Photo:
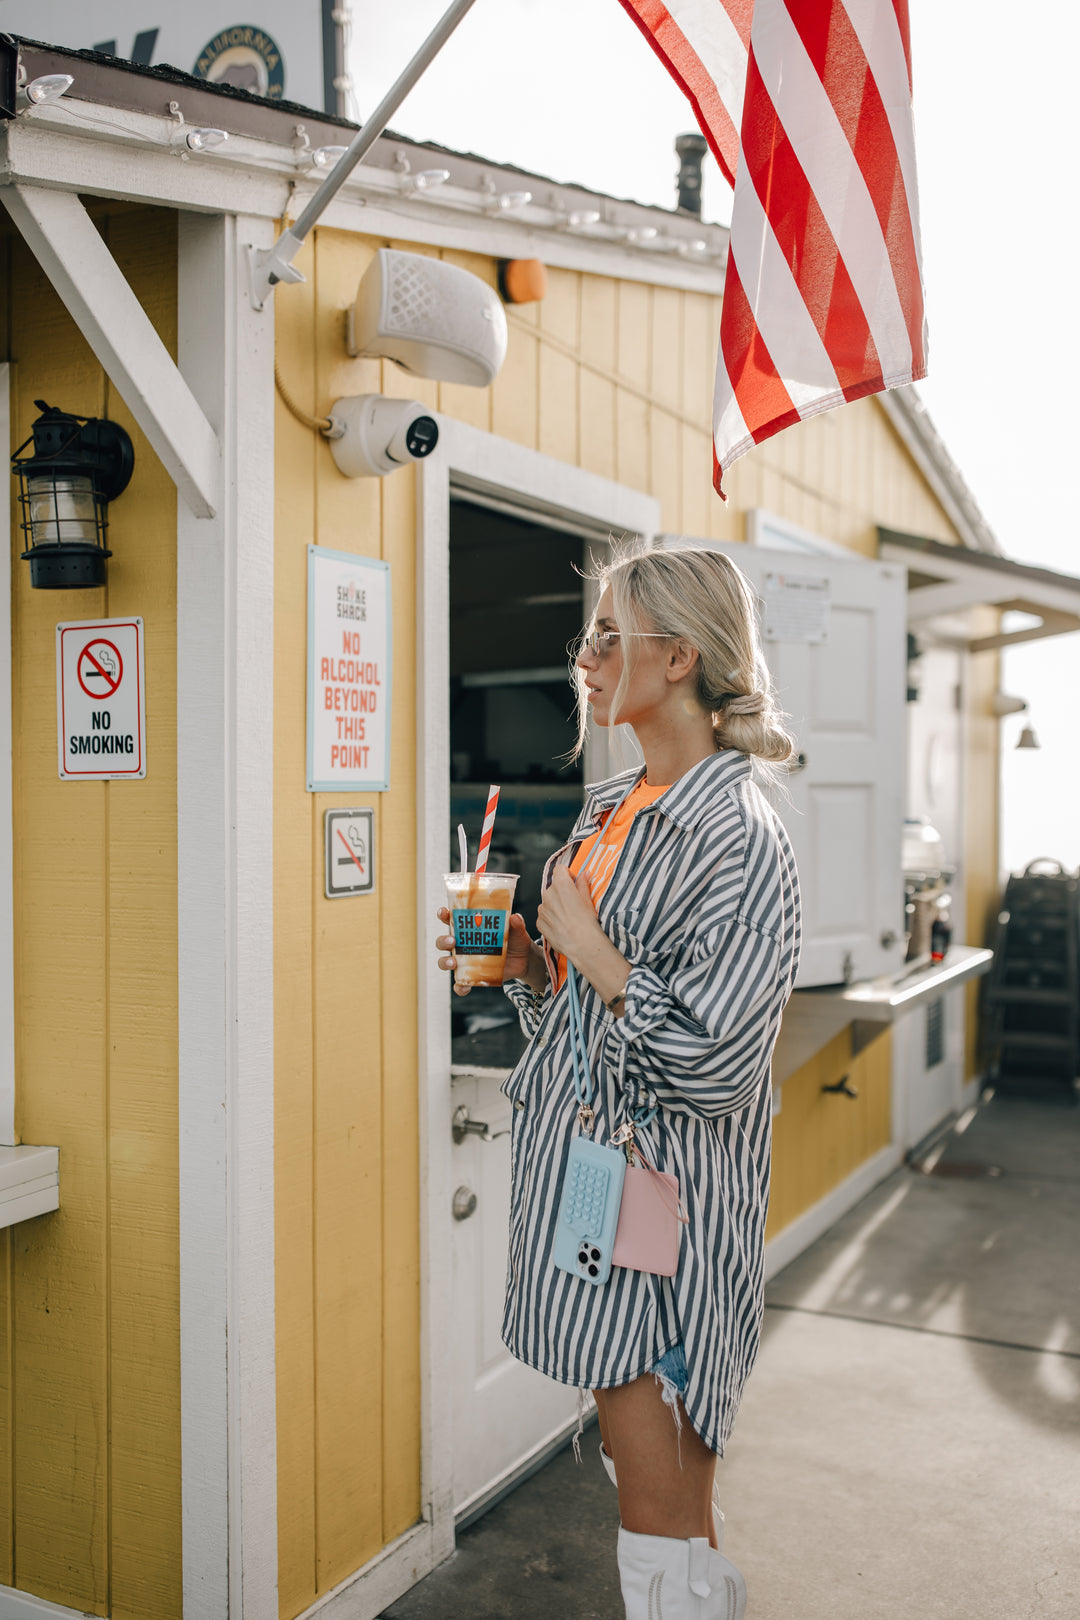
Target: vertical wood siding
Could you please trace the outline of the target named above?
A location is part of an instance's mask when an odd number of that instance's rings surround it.
[[[281,1616],[289,1620],[417,1520],[420,1511],[419,1252],[417,1162],[414,691],[415,512],[411,477],[344,480],[317,434],[297,422],[278,401],[277,438],[275,773],[275,917],[279,1548]],[[411,379],[391,364],[345,357],[345,311],[376,248],[398,244],[322,230],[298,261],[308,280],[276,296],[278,359],[287,387],[306,411],[322,416],[339,395],[376,391],[417,398],[454,418],[660,497],[666,530],[741,541],[747,508],[759,505],[865,555],[875,554],[878,523],[955,542],[956,534],[873,399],[817,419],[760,447],[732,470],[727,508],[711,493],[711,403],[720,301],[711,297],[552,269],[544,301],[510,311],[509,357],[491,389],[476,389]],[[392,791],[381,796],[305,793],[306,545],[309,541],[390,561],[395,595]],[[786,1083],[777,1132],[772,1233],[799,1214],[889,1140],[889,1042],[881,1039],[852,1061],[848,1031]],[[327,806],[366,802],[375,805],[377,891],[372,898],[330,903],[322,897],[322,817]],[[495,284],[495,262],[477,254],[431,251]],[[820,1087],[848,1071],[859,1083],[860,1101],[821,1096]]]
[[[177,1114],[177,958],[175,676],[176,495],[173,486],[27,250],[10,234],[2,241],[7,270],[6,353],[15,363],[13,447],[29,434],[36,397],[78,413],[109,416],[132,434],[136,461],[132,483],[110,510],[108,584],[96,591],[32,591],[18,532],[13,537],[13,682],[17,1128],[22,1141],[60,1145],[61,1210],[0,1233],[4,1397],[0,1397],[0,1580],[64,1605],[126,1620],[169,1620],[181,1611]],[[58,620],[141,614],[146,626],[147,779],[108,784],[60,782],[57,772],[55,629]],[[166,344],[175,351],[176,221],[171,212],[99,208],[98,227]]]
[[[781,1114],[774,1122],[772,1189],[766,1235],[768,1241],[891,1140],[891,1041],[886,1031],[856,1056],[851,1056],[851,1028],[847,1027],[783,1084]],[[821,1089],[847,1076],[858,1095],[855,1101],[842,1093],[826,1094]]]
[[[280,1613],[292,1617],[355,1570],[420,1517],[420,1322],[416,933],[415,489],[410,477],[348,480],[337,472],[325,443],[279,404],[276,424],[275,945],[276,1194]],[[307,544],[385,559],[391,565],[394,649],[391,788],[386,794],[307,793],[305,785]],[[321,413],[340,395],[383,391],[437,405],[436,389],[391,367],[344,356],[344,313],[374,246],[325,230],[298,261],[309,281],[277,301],[277,363],[299,403]],[[354,803],[374,806],[376,888],[373,896],[328,902],[323,895],[323,820],[326,809]]]

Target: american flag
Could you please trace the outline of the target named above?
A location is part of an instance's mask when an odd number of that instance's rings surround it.
[[[620,0],[688,97],[721,169],[735,187],[714,402],[714,481],[754,445],[799,420],[872,393],[915,381],[927,373],[911,94],[910,39],[906,0],[654,0]]]

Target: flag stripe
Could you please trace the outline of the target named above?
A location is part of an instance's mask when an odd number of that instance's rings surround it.
[[[733,0],[730,6],[719,5],[718,0],[668,0],[619,0],[692,104],[700,127],[728,181],[733,185],[739,150],[739,126],[753,0]],[[705,62],[722,64],[711,73],[705,66]]]
[[[781,130],[773,102],[758,73],[756,42],[748,73],[748,104],[743,123],[743,174],[753,184],[781,251],[831,361],[841,388],[858,385],[868,370],[879,370],[877,353],[862,303],[857,296],[816,193],[802,167],[790,129]],[[841,171],[839,190],[846,195],[851,189],[850,179]],[[827,152],[818,167],[824,169],[830,160]],[[852,166],[849,152],[844,168]],[[871,212],[874,234],[879,234]]]
[[[922,358],[923,340],[920,296],[917,316],[903,289],[920,286],[921,272],[903,165],[876,76],[872,73],[863,43],[843,8],[835,8],[830,28],[821,27],[819,8],[802,0],[790,0],[783,13],[793,31],[783,61],[789,73],[799,77],[786,104],[794,110],[786,129],[800,116],[812,91],[810,68],[822,87],[815,111],[818,136],[834,122],[827,109],[831,106],[858,168],[847,180],[857,193],[861,176],[880,228],[880,246],[868,220],[860,220],[867,257],[884,263],[874,266],[885,274],[916,364]],[[810,178],[819,194],[823,178],[818,166]],[[884,30],[893,45],[900,43],[891,36],[892,14],[889,10]],[[906,75],[897,89],[907,98]],[[903,63],[895,52],[892,61],[903,73]],[[857,194],[845,199],[849,208],[858,203]],[[795,38],[800,41],[807,55],[799,53]]]
[[[799,420],[799,413],[778,373],[759,330],[738,273],[737,264],[733,255],[729,259],[722,316],[721,348],[717,368],[715,412],[717,457],[722,446],[726,456],[731,456],[735,445],[739,446],[738,455],[752,447],[755,438],[742,414],[739,403],[741,397],[749,398],[770,420],[783,418],[788,425]]]
[[[764,31],[755,44],[755,63],[773,106],[786,90],[790,111],[784,127],[799,171],[792,174],[792,187],[806,185],[832,243],[820,242],[826,271],[834,248],[869,331],[858,345],[831,322],[827,342],[842,377],[846,365],[856,364],[860,379],[879,370],[878,353],[914,347],[891,259],[908,254],[912,245],[906,205],[901,210],[906,235],[890,255],[886,225],[891,210],[875,202],[874,181],[858,157],[843,126],[843,114],[829,94],[812,58],[799,49],[800,39],[788,9],[780,11],[778,31]],[[887,148],[884,182],[893,198],[898,172],[889,128],[868,119],[877,149]],[[838,285],[834,302],[838,314],[846,289]],[[807,268],[808,281],[799,280],[808,294],[815,272]],[[832,346],[835,338],[848,351],[848,360]],[[819,330],[826,335],[826,324],[818,319]],[[852,312],[854,326],[860,327],[859,317]],[[909,266],[918,275],[913,256]],[[809,258],[803,245],[804,265]]]
[[[823,390],[842,398],[842,388],[830,357],[790,265],[781,248],[745,165],[740,170],[735,196],[729,254],[729,278],[733,262],[762,336],[794,407],[800,411]],[[740,388],[740,406],[753,433],[758,410],[749,413],[745,391]],[[721,317],[721,340],[727,353],[726,306]]]

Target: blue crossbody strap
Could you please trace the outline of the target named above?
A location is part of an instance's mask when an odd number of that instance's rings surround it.
[[[567,984],[571,1048],[575,1093],[579,1106],[579,1116],[585,1125],[586,1115],[591,1125],[593,1085],[579,992],[577,970],[567,957]],[[642,1107],[634,1111],[632,1117],[635,1125],[644,1126],[654,1118],[658,1110],[655,1104],[650,1107]],[[578,874],[578,878],[585,875],[599,851],[603,840],[603,828],[598,834],[592,851]],[[610,826],[623,803],[637,785],[636,781],[629,785],[613,809],[606,825]]]

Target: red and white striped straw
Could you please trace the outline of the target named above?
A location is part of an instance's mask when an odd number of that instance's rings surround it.
[[[492,785],[489,790],[489,796],[486,806],[475,871],[477,876],[485,872],[488,858],[500,789],[498,785]]]

